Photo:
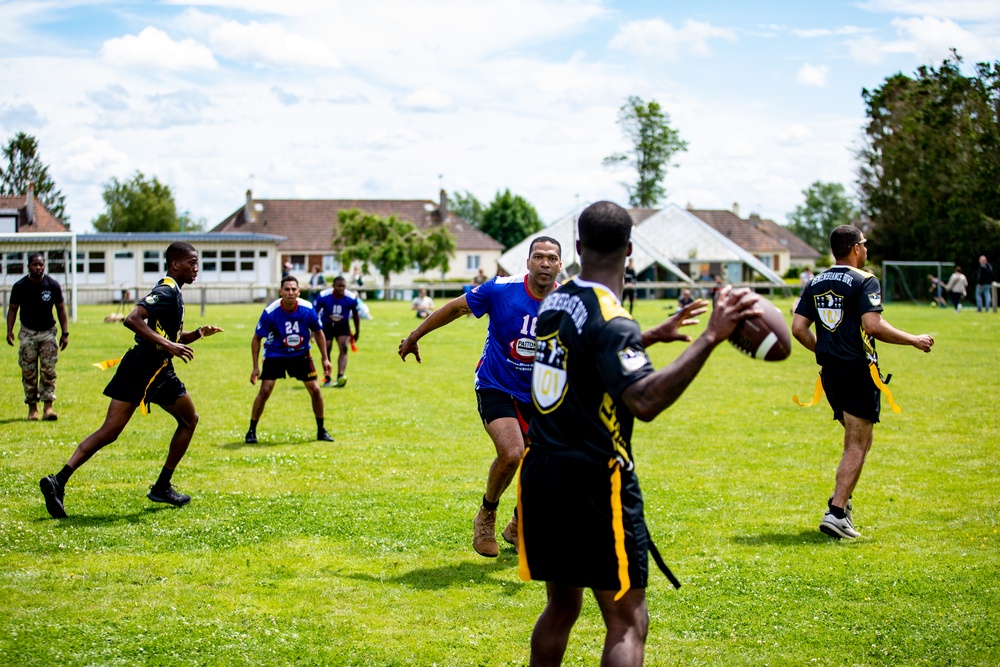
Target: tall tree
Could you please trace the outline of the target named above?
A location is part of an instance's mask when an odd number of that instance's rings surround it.
[[[670,127],[670,117],[654,99],[646,102],[637,96],[630,96],[620,109],[617,121],[626,136],[632,143],[633,147],[630,151],[614,154],[603,159],[603,163],[609,167],[619,167],[623,164],[634,168],[638,174],[635,184],[623,183],[629,194],[630,205],[634,207],[647,208],[653,207],[668,194],[662,184],[670,161],[676,153],[687,150],[687,142],[680,139],[679,132]]]
[[[148,180],[140,171],[136,171],[130,180],[123,181],[113,178],[104,186],[103,197],[107,210],[92,221],[94,228],[99,232],[175,232],[180,230],[180,221],[171,189],[168,185],[161,183],[155,176]]]
[[[508,248],[512,247],[528,236],[539,231],[543,228],[543,224],[536,210],[529,202],[519,195],[514,195],[507,189],[502,193],[498,192],[496,196],[483,213],[479,229]]]
[[[858,214],[857,210],[842,184],[816,181],[802,192],[806,200],[787,216],[791,222],[789,229],[820,253],[825,254],[829,252],[829,239],[831,231],[837,226],[851,224]]]
[[[862,92],[867,109],[866,143],[859,153],[859,190],[864,211],[870,219],[869,244],[873,259],[954,261],[972,267],[980,253],[996,255],[1000,250],[1000,144],[1000,62],[976,64],[972,77],[961,73],[961,58],[954,52],[939,68],[921,66],[911,78],[899,73],[885,80],[879,88]]]
[[[48,173],[48,166],[42,163],[38,153],[38,142],[34,136],[20,132],[11,138],[3,149],[4,164],[0,165],[0,195],[17,196],[26,194],[28,184],[33,182],[35,196],[55,217],[67,224],[69,219],[65,210],[65,198]]]
[[[445,226],[436,226],[425,232],[409,222],[400,220],[394,216],[385,217],[367,213],[358,209],[350,209],[339,212],[340,230],[334,241],[341,246],[339,253],[342,264],[347,265],[354,261],[362,261],[362,273],[368,273],[371,264],[383,278],[385,289],[389,288],[390,274],[402,272],[414,264],[422,271],[439,268],[446,272],[456,246],[454,237]]]
[[[470,192],[466,191],[464,194],[456,192],[454,195],[448,197],[448,205],[450,210],[470,223],[478,229],[482,225],[484,210],[483,204]]]

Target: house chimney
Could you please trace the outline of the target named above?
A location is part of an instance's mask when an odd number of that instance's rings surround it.
[[[248,189],[246,193],[245,218],[248,223],[252,224],[256,222],[256,217],[251,189]]]
[[[732,206],[732,211],[738,218],[740,214],[738,202],[734,202]]]
[[[749,216],[749,220],[754,226],[758,228],[762,228],[763,226],[759,213],[755,212],[751,212]]]
[[[31,225],[35,224],[35,205],[34,186],[33,182],[29,182],[27,187],[26,200],[26,212],[27,224]]]
[[[438,212],[442,223],[446,223],[449,218],[448,205],[447,195],[445,190],[441,188],[440,193],[440,199]]]

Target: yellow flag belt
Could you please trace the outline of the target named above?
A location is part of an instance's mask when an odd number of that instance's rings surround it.
[[[895,402],[891,392],[887,385],[882,379],[876,364],[870,362],[869,369],[873,381],[877,388],[885,394],[889,403],[891,410],[897,414],[901,413],[901,407]],[[807,408],[817,404],[821,400],[823,393],[822,379],[820,374],[816,381],[813,396],[811,401],[807,403],[802,403],[797,395],[793,395],[792,399],[795,404]]]

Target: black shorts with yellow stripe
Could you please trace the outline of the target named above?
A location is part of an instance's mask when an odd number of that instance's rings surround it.
[[[116,373],[104,390],[104,394],[113,399],[135,404],[154,404],[170,406],[187,393],[184,385],[175,374],[171,359],[165,359],[159,354],[152,354],[137,347],[132,347],[123,357],[116,367]]]
[[[541,580],[572,587],[619,591],[619,597],[630,589],[643,589],[647,587],[649,538],[644,519],[642,495],[634,472],[623,470],[617,463],[597,466],[594,462],[547,454],[535,447],[529,447],[522,461],[518,481],[518,513],[520,525],[519,575],[522,580]]]

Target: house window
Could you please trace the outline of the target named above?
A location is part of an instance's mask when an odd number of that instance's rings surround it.
[[[236,250],[224,250],[220,251],[221,263],[221,272],[236,272]]]
[[[161,271],[160,266],[160,251],[143,251],[143,272],[148,273],[158,273]]]
[[[262,250],[258,252],[258,257],[261,258],[266,258],[269,256],[267,250]]]
[[[477,270],[480,268],[480,264],[481,260],[480,255],[466,255],[466,261],[467,259],[466,266],[467,270]]]
[[[757,258],[769,269],[773,269],[773,255],[761,255]]]
[[[335,255],[323,255],[323,264],[322,269],[324,274],[332,274],[335,276],[342,273],[342,265],[337,259]]]
[[[90,251],[89,253],[88,272],[92,274],[103,274],[106,272],[105,253],[104,251]]]
[[[214,272],[218,270],[218,264],[217,260],[218,256],[218,251],[214,250],[206,250],[201,253],[200,262],[200,267],[202,271],[207,271]]]
[[[48,251],[48,254],[46,270],[49,273],[54,273],[65,274],[67,270],[65,259],[67,252],[60,250]]]
[[[288,260],[292,265],[292,270],[299,272],[305,271],[306,258],[305,255],[291,255]]]
[[[254,261],[254,250],[242,250],[239,252],[240,260],[240,271],[254,271],[255,266]]]
[[[5,258],[5,263],[4,272],[8,275],[19,275],[24,273],[24,266],[23,253],[17,252],[13,253],[6,253]]]

